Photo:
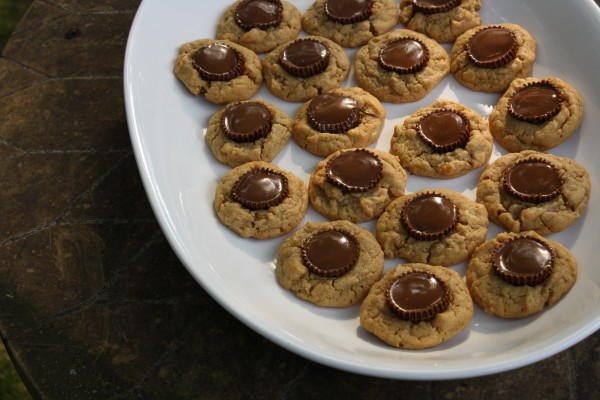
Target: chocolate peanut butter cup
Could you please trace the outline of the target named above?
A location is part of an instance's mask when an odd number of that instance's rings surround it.
[[[269,169],[258,168],[250,171],[241,176],[234,185],[232,189],[231,194],[234,200],[250,210],[264,210],[279,204],[288,196],[288,182],[286,177],[279,173]]]
[[[236,23],[242,28],[248,30],[255,28],[263,30],[278,26],[281,23],[283,6],[280,0],[244,0],[238,4],[234,13]]]
[[[460,147],[464,147],[469,139],[470,129],[468,120],[462,113],[445,109],[440,109],[430,113],[422,118],[417,125],[417,132],[421,139],[431,146],[436,153],[443,153],[452,151]]]
[[[193,55],[193,66],[199,74],[202,79],[209,81],[229,81],[243,74],[245,65],[243,56],[237,51],[228,45],[220,43],[213,43],[197,50]]]
[[[401,213],[401,221],[409,235],[419,240],[434,240],[442,237],[450,233],[457,223],[459,212],[457,206],[451,201],[445,197],[434,193],[422,193],[409,200],[404,206]]]
[[[304,241],[301,247],[302,258],[305,266],[312,272],[325,277],[338,277],[350,271],[357,261],[360,253],[360,247],[356,238],[350,233],[340,230],[331,229],[316,233]]]
[[[429,52],[426,46],[420,40],[408,37],[393,40],[383,46],[379,54],[378,61],[380,66],[387,70],[402,74],[408,74],[417,72],[424,68],[429,59]]]
[[[545,281],[549,277],[552,272],[555,258],[555,253],[553,249],[543,241],[536,238],[525,236],[511,239],[499,245],[494,251],[492,255],[492,264],[497,274],[505,281],[513,285],[520,286],[526,285],[533,286],[537,285]]]
[[[446,12],[460,5],[463,0],[414,0],[412,1],[415,11],[428,15],[433,14]]]
[[[356,100],[351,97],[335,93],[326,93],[316,96],[310,103],[307,109],[306,113],[308,121],[314,128],[320,132],[329,133],[343,133],[359,125],[361,120],[361,114]]]
[[[226,107],[221,116],[221,128],[225,136],[235,142],[240,143],[252,142],[266,136],[270,132],[272,124],[272,115],[268,107],[261,103],[255,102],[243,102],[230,105]]]
[[[307,78],[323,72],[328,66],[330,58],[330,51],[326,45],[317,40],[308,38],[309,39],[299,39],[287,45],[280,55],[279,61],[282,66],[287,72],[296,77]]]
[[[537,204],[551,200],[557,197],[561,193],[562,181],[555,167],[542,159],[531,158],[516,162],[508,167],[505,171],[503,177],[503,186],[510,195],[520,200],[531,203]]]
[[[445,283],[434,275],[426,272],[413,271],[400,276],[391,283],[386,293],[386,299],[389,306],[401,319],[417,323],[430,320],[448,308],[450,301],[450,295]]]
[[[364,149],[355,149],[353,150],[345,151],[330,160],[326,166],[326,180],[330,183],[338,187],[344,192],[365,192],[375,187],[381,178],[383,167],[382,163],[376,155]]]
[[[508,111],[513,117],[523,121],[536,124],[540,124],[547,121],[559,113],[563,99],[558,89],[550,83],[544,80],[537,82],[531,82],[516,92],[509,98],[508,105]]]
[[[480,67],[492,69],[501,67],[511,61],[515,58],[518,47],[515,34],[510,30],[506,28],[498,26],[491,26],[482,29],[473,35],[466,44],[466,48],[469,59],[476,65]]]
[[[324,8],[326,16],[333,21],[342,24],[349,24],[363,21],[368,19],[371,15],[372,0],[326,0]]]

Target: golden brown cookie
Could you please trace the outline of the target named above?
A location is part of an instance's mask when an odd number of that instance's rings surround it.
[[[277,237],[289,232],[300,223],[306,213],[308,204],[307,188],[303,181],[290,172],[283,170],[272,164],[260,161],[246,163],[233,169],[224,175],[219,182],[216,189],[214,203],[214,208],[221,222],[230,229],[244,237],[251,237],[262,239]]]
[[[376,37],[370,40],[367,45],[360,48],[355,59],[355,77],[358,85],[382,101],[394,103],[410,102],[419,100],[426,96],[450,71],[450,63],[448,55],[445,49],[435,41],[422,34],[408,30],[399,29]]]
[[[359,88],[340,88],[321,94],[304,104],[297,113],[293,122],[292,135],[298,145],[311,153],[321,157],[325,157],[336,151],[351,148],[365,147],[375,142],[380,132],[385,119],[386,112],[384,107],[374,96]]]
[[[245,100],[256,94],[260,87],[263,79],[261,62],[257,55],[252,51],[242,46],[226,40],[201,39],[183,44],[180,48],[174,70],[175,74],[191,93],[197,96],[203,96],[208,102],[222,104],[237,101]]]
[[[307,34],[322,36],[331,40],[344,47],[357,47],[365,44],[372,38],[388,31],[397,24],[399,12],[396,2],[391,0],[316,0],[307,10],[302,17],[302,25]]]
[[[504,92],[514,79],[527,77],[531,74],[536,56],[537,41],[520,25],[504,23],[504,24],[485,25],[470,29],[457,38],[450,52],[451,64],[451,71],[456,79],[464,86],[473,90],[487,92]]]
[[[322,93],[330,91],[338,87],[347,78],[350,68],[350,62],[342,47],[330,40],[319,36],[306,36],[279,46],[265,56],[262,62],[265,83],[272,94],[284,100],[295,102],[300,101],[306,101]]]
[[[453,42],[459,36],[466,31],[480,25],[481,19],[478,12],[481,6],[481,0],[448,0],[444,1],[400,0],[400,12],[399,21],[409,29],[425,34],[438,42]]]
[[[549,77],[545,78],[533,78],[515,79],[493,109],[489,117],[489,123],[491,134],[501,146],[512,152],[527,150],[545,151],[557,146],[569,138],[579,126],[583,118],[584,112],[584,102],[578,91],[572,86],[559,78]]]
[[[267,52],[272,50],[276,47],[297,37],[301,30],[301,13],[293,4],[282,0],[236,0],[222,15],[217,26],[216,33],[217,39],[225,39],[239,44],[257,53]]]
[[[309,197],[311,204],[316,211],[331,220],[348,220],[354,222],[362,222],[376,218],[383,212],[385,208],[393,199],[404,194],[406,179],[406,173],[395,156],[383,151],[367,148],[339,150],[317,164],[309,183]]]
[[[485,208],[462,194],[448,189],[425,189],[399,198],[390,203],[378,220],[376,226],[376,237],[383,249],[386,258],[402,258],[409,262],[417,262],[445,266],[455,265],[468,259],[477,246],[485,241],[488,225],[488,216]]]
[[[417,263],[399,264],[395,269],[388,271],[380,281],[374,284],[360,308],[360,323],[362,327],[389,345],[397,348],[418,350],[436,346],[451,339],[467,327],[473,316],[473,303],[461,275],[448,268]]]
[[[205,138],[215,158],[220,162],[230,166],[235,167],[251,161],[260,161],[271,162],[290,139],[292,121],[287,114],[274,105],[260,99],[255,99],[250,101],[232,103],[218,111],[210,118]]]
[[[577,279],[577,261],[568,249],[558,242],[545,238],[532,231],[517,233],[502,233],[481,245],[472,256],[466,274],[466,283],[473,299],[486,313],[505,318],[522,318],[541,312],[544,308],[556,303],[571,289]]]
[[[461,104],[448,100],[438,99],[430,106],[418,110],[404,120],[403,124],[395,126],[391,144],[390,152],[398,157],[403,167],[416,175],[438,178],[451,178],[463,175],[484,165],[490,158],[493,147],[493,140],[490,134],[487,121],[480,116],[477,112]]]
[[[477,201],[485,206],[492,221],[511,232],[519,232],[531,230],[543,235],[559,232],[567,228],[579,219],[586,209],[590,194],[591,183],[589,175],[585,168],[574,160],[550,154],[526,150],[519,153],[510,153],[498,159],[486,168],[479,179],[476,195]]]
[[[384,266],[383,253],[373,235],[368,231],[348,221],[332,221],[315,223],[309,222],[283,242],[277,254],[276,265],[276,275],[280,284],[300,298],[320,306],[335,307],[346,307],[362,301],[373,284],[380,279]]]

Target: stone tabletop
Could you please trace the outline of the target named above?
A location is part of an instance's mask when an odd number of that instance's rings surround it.
[[[393,381],[357,375],[325,367],[297,356],[259,336],[226,312],[194,281],[172,252],[151,211],[137,169],[128,135],[123,96],[122,67],[127,37],[139,0],[35,0],[0,57],[0,273],[0,334],[34,399],[288,399],[333,398],[474,399],[600,399],[600,332],[551,358],[517,370],[480,378],[432,382]]]

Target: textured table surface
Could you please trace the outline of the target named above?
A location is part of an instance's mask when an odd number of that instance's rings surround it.
[[[551,358],[517,370],[480,378],[433,382],[392,381],[351,374],[310,362],[264,339],[233,318],[202,290],[178,261],[161,232],[146,199],[129,141],[124,107],[122,83],[123,58],[128,34],[139,0],[35,0],[0,57],[0,210],[0,334],[34,398],[63,399],[245,399],[368,398],[439,399],[600,399],[600,332]]]

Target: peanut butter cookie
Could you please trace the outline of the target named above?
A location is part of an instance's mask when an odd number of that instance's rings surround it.
[[[308,223],[284,241],[277,254],[276,275],[280,284],[300,298],[320,306],[337,307],[346,307],[362,301],[373,284],[380,279],[384,266],[383,253],[373,235],[368,231],[348,221],[334,221],[330,222]]]
[[[289,2],[281,0],[238,0],[223,13],[216,30],[217,39],[225,39],[239,44],[257,53],[267,52],[272,50],[276,47],[297,37],[301,30],[301,14],[297,8]]]
[[[383,151],[367,148],[339,150],[318,163],[310,179],[309,186],[309,200],[316,211],[331,220],[348,220],[354,222],[362,222],[376,218],[382,213],[387,205],[395,198],[404,194],[406,179],[406,173],[395,156]]]
[[[325,37],[344,47],[357,47],[365,44],[372,38],[388,31],[397,24],[399,12],[397,5],[394,0],[316,0],[307,10],[302,18],[302,25],[307,34]]]
[[[530,75],[536,58],[537,41],[524,29],[520,25],[506,23],[476,27],[467,31],[457,38],[451,50],[451,71],[456,79],[464,86],[473,90],[487,92],[505,92],[512,81],[517,78],[523,78]]]
[[[257,55],[252,51],[242,46],[226,40],[200,39],[184,44],[180,47],[174,70],[175,74],[191,93],[197,96],[203,96],[208,102],[221,104],[248,99],[258,92],[263,79],[261,62]]]
[[[489,123],[491,134],[501,146],[512,152],[518,152],[524,150],[546,151],[559,145],[571,136],[579,126],[583,118],[584,112],[584,102],[578,91],[569,84],[558,78],[549,77],[547,78],[533,78],[515,79],[499,101],[489,116]]]
[[[484,165],[490,158],[493,147],[493,140],[490,134],[487,121],[480,116],[477,112],[461,104],[448,100],[438,99],[430,106],[421,109],[405,119],[402,125],[395,126],[391,144],[390,152],[398,157],[403,167],[416,175],[438,178],[451,178],[463,175]]]
[[[372,94],[383,102],[400,103],[416,101],[425,97],[450,71],[450,62],[447,52],[440,44],[424,35],[410,30],[398,29],[373,38],[364,46],[359,49],[355,59],[355,77],[359,86]]]
[[[223,224],[233,231],[244,237],[251,237],[262,239],[277,237],[289,232],[300,223],[306,213],[308,204],[307,188],[303,181],[290,172],[283,170],[272,164],[260,161],[246,163],[233,169],[224,175],[218,183],[215,194],[214,207],[218,217]]]
[[[447,268],[418,263],[400,264],[400,265],[386,273],[380,281],[374,284],[360,308],[360,323],[363,328],[391,346],[403,349],[419,350],[434,347],[453,338],[468,326],[473,317],[473,303],[462,277],[456,272]]]
[[[210,118],[205,138],[215,158],[221,163],[235,167],[251,161],[260,161],[271,162],[290,139],[292,121],[287,114],[274,105],[259,99],[235,103],[230,104],[218,111]]]
[[[319,36],[306,36],[281,45],[266,55],[262,61],[264,78],[268,88],[272,94],[284,100],[293,102],[306,101],[318,95],[332,90],[339,87],[348,76],[350,68],[350,62],[342,47],[330,40]]]
[[[410,262],[416,262],[434,265],[449,266],[467,260],[478,245],[485,241],[488,227],[488,216],[485,208],[462,194],[448,189],[427,189],[397,198],[391,203],[377,221],[376,228],[376,237],[383,249],[386,258],[402,258]]]
[[[590,194],[591,183],[589,175],[585,168],[574,160],[550,154],[528,150],[517,153],[510,153],[498,159],[488,166],[482,174],[478,183],[476,195],[477,201],[485,206],[492,221],[511,232],[535,231],[542,236],[562,231],[578,220],[586,209]]]
[[[336,151],[343,149],[365,147],[375,142],[381,130],[387,112],[378,99],[360,88],[339,88],[327,93],[321,94],[304,104],[297,113],[293,122],[292,135],[298,145],[311,153],[321,157],[325,157]]]
[[[472,256],[466,274],[466,283],[473,299],[486,313],[505,318],[521,318],[540,313],[544,308],[556,303],[571,289],[577,279],[577,261],[570,251],[558,242],[543,237],[532,231],[519,233],[502,233],[481,245]]]
[[[438,42],[454,42],[456,38],[468,30],[480,25],[481,19],[478,12],[481,6],[481,0],[451,0],[441,1],[407,0],[401,0],[400,5],[400,12],[399,21],[409,29],[425,34]]]

